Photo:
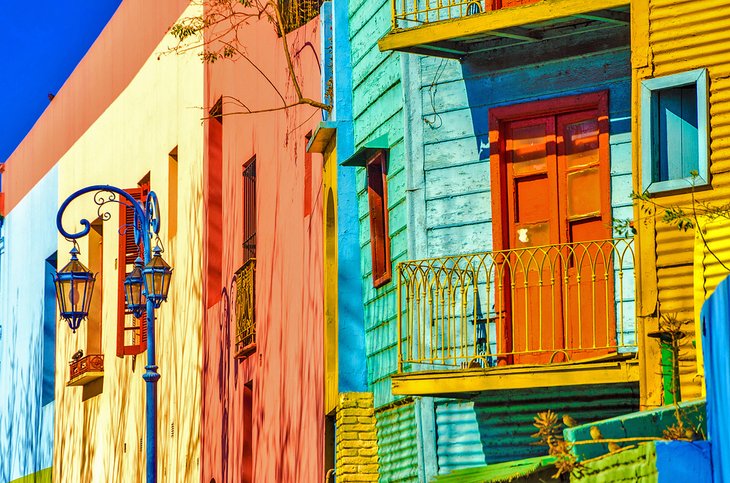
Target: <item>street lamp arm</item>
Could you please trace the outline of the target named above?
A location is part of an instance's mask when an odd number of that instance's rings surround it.
[[[135,241],[138,245],[145,232],[151,228],[156,235],[159,231],[159,223],[160,219],[159,208],[156,194],[152,192],[148,193],[147,201],[144,207],[127,192],[119,188],[109,185],[93,185],[81,189],[70,195],[62,204],[59,209],[56,222],[59,232],[67,239],[74,240],[84,237],[90,232],[91,224],[88,219],[82,218],[79,223],[84,227],[79,231],[72,233],[63,228],[63,216],[67,207],[77,198],[87,193],[94,192],[94,201],[99,207],[98,215],[104,222],[110,218],[109,212],[102,212],[102,207],[108,203],[112,202],[126,205],[134,209],[134,229]]]

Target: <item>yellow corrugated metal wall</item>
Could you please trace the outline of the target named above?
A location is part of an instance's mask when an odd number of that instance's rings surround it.
[[[634,189],[639,192],[641,184],[640,155],[640,90],[641,80],[707,67],[710,81],[710,132],[712,189],[696,193],[697,199],[717,203],[730,199],[730,49],[730,2],[714,0],[638,0],[632,2],[632,46],[634,129]],[[704,241],[693,231],[683,232],[662,222],[660,209],[656,217],[646,215],[637,207],[635,212],[640,243],[640,288],[638,310],[639,320],[643,322],[644,334],[656,330],[659,316],[673,314],[689,321],[685,329],[689,334],[680,352],[680,366],[683,400],[702,396],[702,375],[697,363],[697,351],[692,344],[695,332],[694,321],[701,305],[719,280],[718,270],[724,270],[704,246]],[[656,340],[643,337],[645,371],[642,387],[642,403],[646,408],[661,404],[661,380],[659,376],[659,354]],[[718,222],[707,225],[707,236],[711,247],[730,256],[730,244],[719,237],[730,225],[726,220],[723,229],[718,228]],[[691,194],[685,193],[654,198],[661,205],[680,205],[691,209]]]

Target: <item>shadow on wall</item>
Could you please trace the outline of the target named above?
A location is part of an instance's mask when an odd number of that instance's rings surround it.
[[[43,462],[51,460],[51,454],[45,454],[42,444],[43,416],[43,406],[41,406],[41,387],[40,379],[43,362],[43,335],[41,330],[35,340],[30,341],[29,353],[27,367],[19,367],[17,357],[3,357],[2,363],[8,365],[6,373],[15,379],[5,404],[0,413],[5,416],[1,420],[3,435],[0,441],[0,480],[9,482],[11,478],[25,475],[13,474],[13,471],[28,471],[32,474],[43,469]],[[17,305],[13,305],[10,316],[13,323],[3,325],[3,337],[10,341],[17,341],[19,325],[23,320],[18,311]],[[43,327],[43,303],[37,312],[40,318],[34,326]],[[19,291],[14,300],[21,300]],[[15,351],[27,349],[16,346]]]
[[[639,409],[639,391],[638,384],[582,386],[530,389],[507,391],[496,391],[475,399],[474,406],[480,439],[487,464],[510,461],[547,454],[547,447],[535,445],[536,439],[530,436],[535,433],[534,418],[538,412],[552,410],[560,416],[567,414],[574,418],[580,425],[629,413]]]

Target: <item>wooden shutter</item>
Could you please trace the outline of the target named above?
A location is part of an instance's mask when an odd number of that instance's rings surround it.
[[[134,210],[124,204],[120,204],[120,226],[119,231],[120,235],[118,265],[119,282],[118,286],[117,337],[117,356],[134,355],[144,352],[147,347],[147,327],[146,312],[137,320],[126,308],[124,289],[124,281],[128,273],[132,270],[135,259],[143,254],[144,248],[143,242],[137,247],[134,238]],[[135,200],[145,203],[149,189],[149,184],[145,184],[140,187],[126,190]]]
[[[392,279],[390,253],[390,241],[388,229],[387,188],[385,152],[381,150],[367,162],[368,195],[370,222],[372,266],[373,286],[380,287]]]
[[[244,217],[243,228],[243,262],[245,263],[251,259],[255,259],[256,255],[256,234],[257,230],[256,219],[256,158],[254,157],[243,166],[243,213]]]

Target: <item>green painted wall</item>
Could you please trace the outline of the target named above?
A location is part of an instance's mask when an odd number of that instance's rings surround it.
[[[658,474],[656,466],[656,455],[654,443],[644,443],[635,448],[622,451],[586,463],[580,472],[571,475],[571,482],[585,481],[602,482],[621,482],[656,483],[658,479]]]
[[[403,138],[403,105],[400,53],[381,53],[377,47],[377,40],[387,33],[390,27],[390,3],[385,0],[352,0],[349,4],[349,20],[353,73],[353,111],[355,144],[356,150],[366,142],[387,134],[390,146],[388,165],[389,225],[391,240],[391,256],[394,268],[397,262],[407,258],[407,250],[404,147]],[[373,289],[366,173],[363,168],[357,168],[358,214],[360,222],[361,271],[363,278],[364,319],[366,334],[366,348],[368,368],[368,384],[373,393],[376,408],[392,402],[390,376],[396,371],[397,359],[396,333],[397,326],[395,270],[393,281],[378,289]]]
[[[45,469],[29,475],[10,481],[9,483],[52,483],[52,467],[50,467]]]

